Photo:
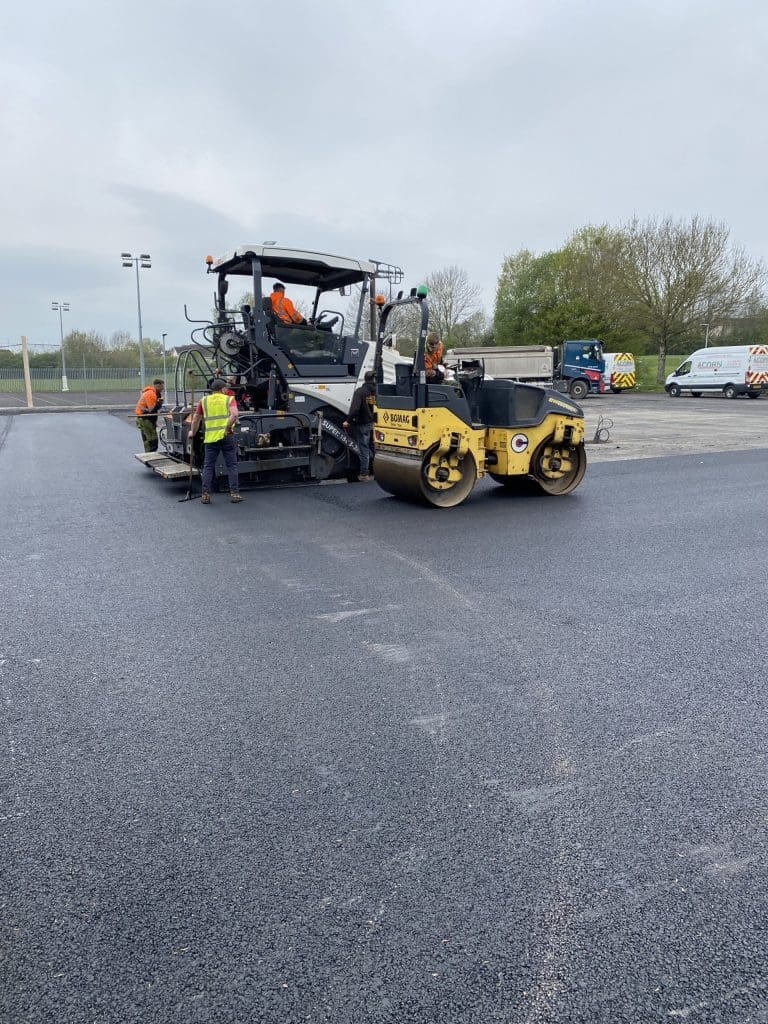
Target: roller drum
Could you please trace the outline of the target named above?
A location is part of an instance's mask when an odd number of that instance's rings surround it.
[[[477,476],[476,464],[471,454],[465,455],[461,462],[460,478],[450,486],[435,487],[430,482],[428,473],[433,462],[434,449],[421,456],[416,453],[412,456],[376,449],[373,467],[374,479],[383,489],[397,497],[420,502],[443,508],[458,505],[472,492]]]

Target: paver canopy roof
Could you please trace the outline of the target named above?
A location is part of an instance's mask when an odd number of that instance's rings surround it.
[[[260,245],[242,245],[233,251],[214,260],[213,271],[229,274],[250,276],[252,272],[251,257],[256,255],[261,260],[262,278],[273,278],[286,284],[301,285],[328,290],[359,283],[366,274],[376,274],[376,263],[309,251]]]

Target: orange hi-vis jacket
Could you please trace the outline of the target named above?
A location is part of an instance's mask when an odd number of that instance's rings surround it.
[[[442,342],[440,342],[435,350],[431,352],[429,348],[425,348],[424,361],[425,359],[425,369],[428,373],[433,371],[441,364],[443,359],[444,349]]]
[[[282,322],[287,324],[294,323],[300,323],[303,319],[302,315],[298,312],[290,299],[285,296],[284,292],[277,291],[273,291],[270,296],[273,309],[275,316]]]
[[[147,385],[143,389],[135,409],[135,416],[146,416],[155,414],[162,404],[162,400],[159,397],[153,385]]]

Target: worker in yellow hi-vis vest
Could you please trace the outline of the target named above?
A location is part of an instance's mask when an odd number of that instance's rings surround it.
[[[227,382],[217,378],[212,381],[210,387],[211,393],[203,397],[196,406],[190,427],[190,458],[192,440],[202,420],[205,432],[204,441],[205,454],[202,472],[202,503],[211,504],[210,495],[216,461],[220,453],[223,455],[228,473],[230,496],[230,501],[235,502],[243,501],[239,491],[239,483],[237,462],[238,458],[237,444],[234,435],[234,427],[238,419],[238,408],[234,395],[225,393]]]

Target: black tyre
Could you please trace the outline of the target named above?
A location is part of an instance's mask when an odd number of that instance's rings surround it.
[[[733,399],[737,398],[738,394],[736,387],[732,384],[726,384],[723,389],[723,394],[725,398],[729,399]]]
[[[621,394],[624,389],[616,387],[611,387],[611,392],[614,394]]]
[[[583,399],[587,396],[589,389],[585,381],[577,379],[572,381],[569,387],[569,393],[572,398],[578,401]]]
[[[759,398],[760,396],[760,392],[750,391],[747,394],[748,398],[753,399]]]
[[[700,391],[692,391],[691,393],[692,397],[696,398],[700,398],[702,396],[702,392]]]
[[[667,390],[670,397],[677,398],[681,396],[681,390],[678,384],[673,383],[668,386]]]

